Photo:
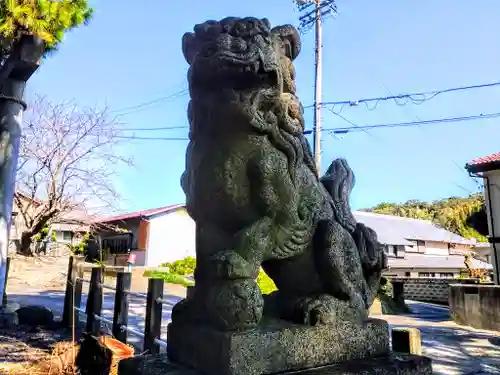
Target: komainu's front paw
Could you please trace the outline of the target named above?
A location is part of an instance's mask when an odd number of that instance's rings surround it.
[[[205,295],[205,313],[214,326],[223,330],[239,330],[252,328],[256,326],[262,318],[264,301],[256,282],[252,279],[240,279],[234,280],[219,282],[203,291]]]

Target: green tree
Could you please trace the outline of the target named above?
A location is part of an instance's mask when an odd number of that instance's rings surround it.
[[[433,202],[424,202],[416,200],[411,200],[403,204],[383,203],[365,211],[371,212],[433,221],[436,225],[467,238],[474,238],[482,243],[487,241],[485,230],[484,231],[486,217],[485,214],[484,197],[482,193],[477,193],[466,197],[452,197]]]
[[[93,9],[89,7],[88,0],[0,0],[0,32],[1,42],[0,46],[2,55],[8,55],[15,43],[25,34],[35,35],[43,39],[46,43],[46,53],[54,51],[62,41],[66,32],[74,28],[89,22],[93,13]]]

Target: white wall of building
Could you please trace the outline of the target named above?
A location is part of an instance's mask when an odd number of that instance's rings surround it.
[[[445,255],[445,256],[449,254],[448,243],[431,241],[425,241],[425,254],[432,255]]]
[[[500,170],[495,170],[486,172],[483,174],[488,178],[484,180],[485,188],[485,196],[487,211],[489,233],[491,237],[500,237]],[[498,284],[498,280],[496,280],[497,271],[496,270],[497,262],[500,266],[500,243],[492,244],[492,263],[495,271],[493,272],[496,283]],[[491,224],[491,218],[493,218],[493,228]],[[491,202],[491,207],[489,206],[489,202]],[[489,181],[489,187],[487,185]]]
[[[188,256],[195,257],[195,223],[183,208],[150,219],[149,236],[146,256],[145,265],[149,267],[155,267],[164,263],[186,258]]]

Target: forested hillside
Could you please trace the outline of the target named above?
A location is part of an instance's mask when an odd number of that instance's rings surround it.
[[[486,237],[488,232],[483,193],[478,193],[463,198],[453,197],[432,202],[426,202],[415,200],[411,200],[402,204],[386,203],[382,203],[370,209],[365,209],[364,211],[420,219],[430,220],[441,227],[467,238],[474,238],[481,242],[488,242]]]

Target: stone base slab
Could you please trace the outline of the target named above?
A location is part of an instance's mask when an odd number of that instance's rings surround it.
[[[171,323],[168,328],[168,339],[167,354],[171,361],[191,368],[209,375],[255,375],[281,373],[371,357],[389,354],[389,329],[386,321],[377,319],[369,319],[361,326],[346,322],[332,326],[318,326],[314,327],[290,324],[282,321],[268,322],[255,329],[241,332],[222,332],[199,326]]]
[[[427,357],[404,354],[393,353],[388,355],[377,357],[351,361],[337,364],[288,373],[282,373],[279,375],[392,375],[432,375],[432,371],[431,360]],[[168,360],[167,356],[141,356],[119,361],[118,375],[203,375],[203,373],[173,363]]]

